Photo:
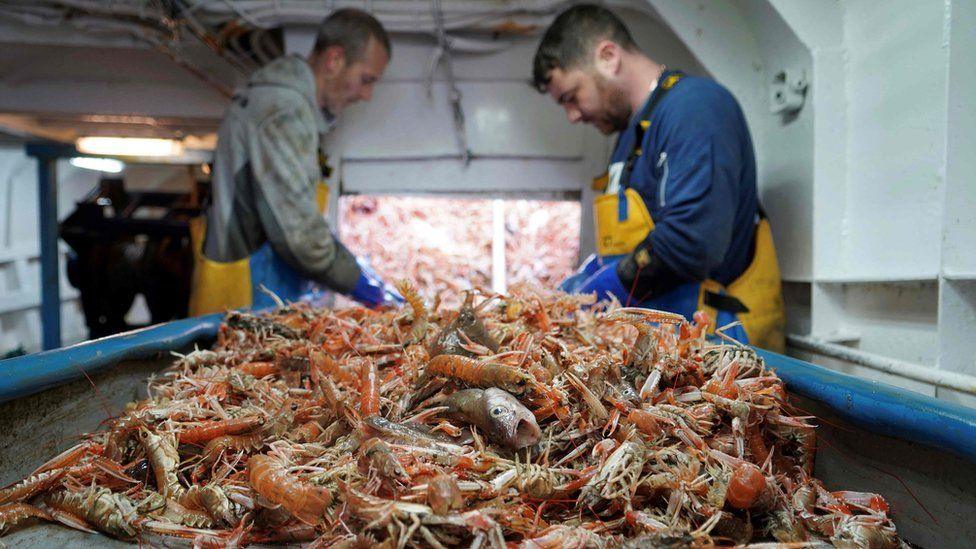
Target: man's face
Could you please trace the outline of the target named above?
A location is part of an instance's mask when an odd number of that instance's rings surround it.
[[[556,68],[549,73],[550,79],[547,89],[548,93],[563,107],[571,123],[583,122],[591,124],[604,134],[608,135],[625,129],[631,116],[631,108],[622,92],[595,69],[596,68],[575,68],[567,70]]]
[[[375,83],[379,80],[389,61],[389,56],[378,40],[371,38],[363,50],[361,58],[351,63],[347,63],[342,48],[334,47],[323,52],[322,59],[316,68],[317,78],[320,88],[319,98],[320,106],[337,116],[348,106],[359,101],[367,101],[371,99]]]

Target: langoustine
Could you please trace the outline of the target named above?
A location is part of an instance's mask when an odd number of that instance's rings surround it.
[[[151,383],[148,398],[131,406],[104,431],[95,433],[0,493],[0,522],[9,530],[31,519],[52,520],[130,540],[148,533],[180,537],[201,545],[261,543],[276,540],[439,546],[519,544],[523,546],[618,546],[681,539],[705,546],[712,541],[821,541],[852,545],[897,546],[897,532],[884,498],[876,494],[829,490],[811,476],[816,433],[811,418],[792,414],[782,382],[749,349],[705,340],[704,326],[672,314],[628,308],[591,308],[587,298],[516,286],[509,297],[472,290],[459,311],[447,311],[411,296],[410,310],[323,310],[296,303],[263,315],[233,313],[221,327],[215,349],[187,354]]]

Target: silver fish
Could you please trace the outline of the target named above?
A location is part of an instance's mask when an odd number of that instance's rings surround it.
[[[442,404],[449,408],[447,413],[455,418],[475,425],[484,430],[493,441],[511,449],[518,449],[536,444],[541,438],[542,433],[533,414],[525,406],[509,393],[497,388],[467,389],[458,391],[450,395]]]
[[[463,453],[464,448],[442,436],[425,432],[413,426],[393,422],[380,416],[372,416],[365,419],[365,423],[378,432],[385,438],[413,445],[435,448],[452,452]]]

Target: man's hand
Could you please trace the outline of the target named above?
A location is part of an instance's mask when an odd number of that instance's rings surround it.
[[[376,274],[365,260],[357,258],[360,269],[360,275],[350,297],[369,307],[400,304],[404,303],[404,299],[393,287],[386,283]]]
[[[608,262],[597,270],[596,272],[584,281],[575,291],[575,293],[586,294],[596,292],[598,300],[609,300],[611,295],[615,296],[623,305],[627,306],[628,302],[632,301],[629,290],[625,288],[617,274],[617,266],[620,260],[616,259]]]
[[[578,288],[603,265],[601,258],[596,254],[590,254],[583,262],[574,274],[565,279],[559,286],[559,289],[568,293],[579,293]]]

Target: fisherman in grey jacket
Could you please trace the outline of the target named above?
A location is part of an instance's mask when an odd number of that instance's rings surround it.
[[[322,181],[323,138],[332,128],[336,118],[348,104],[371,99],[373,87],[388,63],[391,53],[389,38],[380,23],[368,13],[346,8],[330,15],[320,27],[314,48],[307,60],[294,54],[276,59],[253,74],[246,87],[235,95],[220,127],[212,177],[213,202],[206,215],[205,239],[202,223],[194,227],[196,255],[190,309],[192,316],[248,306],[261,307],[273,304],[263,286],[284,300],[296,300],[319,283],[373,307],[402,299],[338,240],[321,213],[328,193]]]

